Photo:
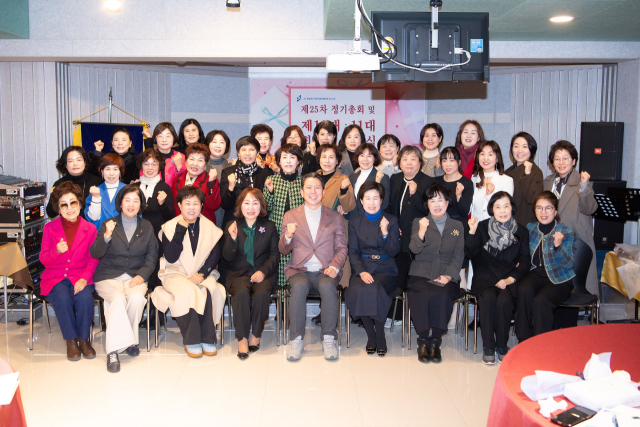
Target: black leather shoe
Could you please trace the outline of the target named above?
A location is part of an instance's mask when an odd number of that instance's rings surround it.
[[[248,348],[249,352],[252,353],[257,352],[260,348],[260,344],[256,345],[249,345]]]
[[[126,354],[132,357],[135,357],[139,355],[140,354],[139,347],[136,345],[132,345],[125,350]]]
[[[239,352],[238,351],[237,356],[240,360],[244,360],[248,358],[249,357],[249,353],[243,353]]]
[[[383,357],[387,354],[387,349],[381,349],[383,348],[377,350],[377,352],[378,356]]]
[[[376,348],[374,347],[366,347],[366,353],[369,355],[371,355],[375,353],[376,352]]]
[[[430,361],[430,355],[427,346],[427,340],[422,339],[418,338],[417,341],[418,346],[417,350],[418,356],[419,361],[423,363],[429,363]]]
[[[120,370],[120,363],[119,359],[118,354],[117,352],[112,352],[107,355],[107,368],[108,372],[115,373],[119,372]]]
[[[442,361],[441,352],[440,345],[441,347],[442,340],[440,339],[429,339],[428,342],[428,346],[429,356],[432,362],[435,363],[439,363]]]

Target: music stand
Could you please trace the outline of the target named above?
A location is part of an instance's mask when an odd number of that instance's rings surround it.
[[[632,221],[638,222],[638,238],[637,243],[640,244],[640,189],[622,188],[611,187],[607,189],[607,196],[596,194],[595,197],[598,203],[598,209],[593,217],[621,222]],[[639,300],[635,300],[635,320],[630,319],[607,321],[607,323],[638,323],[639,307]]]

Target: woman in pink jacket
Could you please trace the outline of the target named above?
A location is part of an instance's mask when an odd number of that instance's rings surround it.
[[[150,137],[144,140],[145,149],[154,148],[158,150],[165,161],[164,166],[160,168],[160,173],[163,179],[168,185],[172,184],[174,177],[185,171],[185,155],[172,148],[178,139],[175,129],[171,123],[167,122],[162,122],[157,125],[154,130],[152,135],[146,134]]]
[[[89,341],[90,329],[93,318],[93,294],[95,290],[93,275],[99,261],[91,257],[89,250],[97,235],[96,227],[79,216],[84,200],[82,189],[78,185],[69,181],[61,184],[54,189],[50,197],[50,202],[53,208],[60,216],[44,226],[40,260],[45,269],[41,277],[41,294],[54,308],[63,337],[67,344],[67,358],[72,361],[77,361],[83,356],[88,359],[94,359],[96,354]]]

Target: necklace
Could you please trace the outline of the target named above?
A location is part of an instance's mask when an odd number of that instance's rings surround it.
[[[195,234],[195,224],[189,224],[188,223],[188,228],[192,236],[196,235]],[[193,225],[193,227],[191,226]]]

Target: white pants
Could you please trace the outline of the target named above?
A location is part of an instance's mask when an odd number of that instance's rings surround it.
[[[147,282],[133,287],[129,287],[130,276],[126,274],[115,279],[104,280],[95,283],[96,291],[104,299],[105,317],[107,327],[106,332],[106,349],[107,353],[124,350],[130,346],[139,344],[139,330],[138,326],[144,312],[146,302]]]

